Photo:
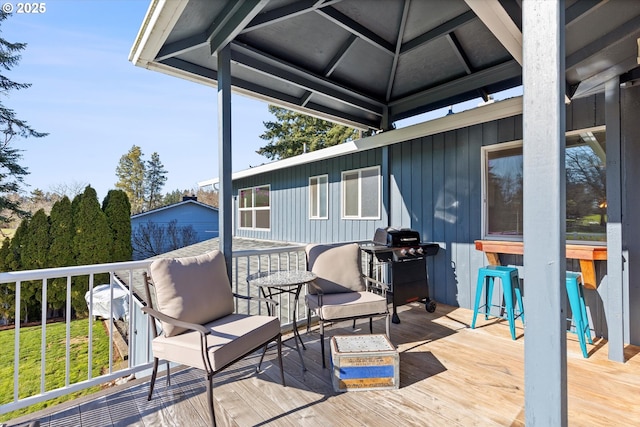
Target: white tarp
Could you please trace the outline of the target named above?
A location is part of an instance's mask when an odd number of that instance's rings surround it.
[[[111,313],[114,320],[121,319],[126,320],[129,310],[128,297],[128,293],[118,285],[113,285],[113,312],[110,311],[110,302],[111,292],[109,283],[103,285],[95,286],[93,289],[93,316],[97,316],[108,319]],[[85,298],[88,308],[90,301],[90,290],[85,294]]]

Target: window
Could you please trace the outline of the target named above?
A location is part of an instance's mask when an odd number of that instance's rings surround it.
[[[321,176],[309,177],[309,219],[328,219],[328,175],[319,175]]]
[[[259,229],[270,230],[270,185],[243,189],[239,190],[239,214],[240,228]]]
[[[566,237],[568,241],[606,241],[606,133],[603,127],[570,132],[566,134],[566,152],[565,157],[566,179]],[[523,166],[522,141],[483,147],[483,192],[484,208],[483,208],[485,236],[492,238],[509,236],[517,238],[522,238],[523,212]]]
[[[374,167],[344,172],[342,174],[342,183],[343,205],[342,214],[343,218],[352,219],[379,219],[380,215],[380,167]]]

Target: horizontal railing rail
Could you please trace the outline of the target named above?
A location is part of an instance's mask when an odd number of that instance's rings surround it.
[[[11,401],[0,401],[0,415],[51,399],[73,393],[150,370],[152,357],[150,345],[151,339],[147,316],[140,309],[143,303],[134,283],[141,283],[142,272],[147,270],[152,260],[136,261],[0,273],[0,284],[15,284],[15,318],[13,352],[8,348],[1,349],[4,357],[13,357],[13,396]],[[41,328],[39,355],[26,355],[21,347],[21,330],[25,328],[20,323],[22,293],[28,294],[28,286],[34,286],[34,282],[42,287],[39,297],[42,319],[47,319],[49,305],[48,300],[48,288],[51,279],[66,279],[66,297],[64,313],[65,333],[64,341],[48,345],[65,345],[64,385],[53,388],[46,383],[48,372],[52,370],[47,361],[47,331],[49,324],[43,320],[37,326]],[[248,275],[265,271],[306,269],[306,263],[303,245],[285,247],[237,251],[233,253],[232,287],[236,293],[246,296],[259,296],[259,289],[248,284],[246,279]],[[104,322],[108,329],[108,366],[96,366],[98,357],[103,361],[105,354],[95,354],[100,350],[96,347],[93,326],[97,320],[94,314],[96,306],[93,293],[88,291],[88,318],[79,320],[86,321],[86,335],[74,338],[71,333],[72,314],[71,295],[72,285],[77,277],[86,277],[87,283],[86,291],[101,283],[95,283],[97,275],[109,274],[109,308],[111,315]],[[115,338],[118,334],[113,315],[114,311],[113,292],[119,287],[126,289],[128,306],[126,317],[127,330],[126,363],[116,361],[117,344]],[[20,370],[26,360],[39,359],[40,368],[39,389],[36,394],[24,395],[20,390]],[[86,339],[88,347],[86,358],[86,377],[72,380],[71,369],[85,363],[85,359],[79,362],[71,351],[73,340]],[[284,330],[292,329],[293,297],[279,296],[277,314]],[[260,314],[267,307],[253,302],[237,302],[236,311],[251,314]],[[306,321],[303,296],[301,296],[298,309],[298,321]],[[92,373],[99,368],[100,374]],[[56,370],[63,369],[61,364]]]

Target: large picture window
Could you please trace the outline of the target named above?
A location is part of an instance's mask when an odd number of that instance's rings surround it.
[[[603,127],[570,132],[566,134],[566,152],[565,157],[566,179],[566,237],[568,241],[606,241],[606,133]],[[483,178],[484,224],[485,236],[489,238],[503,237],[521,239],[523,234],[523,161],[522,140],[483,148],[484,174]]]
[[[346,219],[379,219],[380,215],[380,167],[374,167],[342,172],[342,193],[343,197],[342,216]]]
[[[240,228],[257,229],[270,229],[270,185],[241,189],[239,192],[239,216]]]
[[[320,176],[309,177],[309,219],[328,219],[328,175],[320,175]]]

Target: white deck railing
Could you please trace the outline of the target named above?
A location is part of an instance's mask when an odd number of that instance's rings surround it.
[[[19,389],[20,384],[19,377],[22,355],[20,344],[21,323],[16,321],[13,354],[13,399],[9,402],[0,402],[0,415],[40,402],[68,394],[147,370],[151,367],[152,358],[147,317],[139,310],[142,305],[136,292],[136,283],[142,283],[142,273],[149,267],[151,260],[116,263],[0,273],[0,284],[15,283],[15,313],[21,313],[21,291],[33,281],[42,282],[41,307],[43,320],[47,318],[47,286],[50,279],[66,279],[66,305],[64,322],[66,326],[64,379],[64,386],[49,390],[45,387],[45,374],[47,370],[47,331],[46,322],[41,323],[40,374],[39,393],[29,396],[20,396]],[[70,369],[74,355],[70,351],[72,338],[71,333],[71,287],[74,277],[88,276],[88,290],[93,288],[95,275],[106,273],[110,275],[111,291],[122,282],[135,292],[128,291],[128,355],[126,367],[114,366],[114,319],[109,318],[109,365],[98,367],[106,372],[94,378],[93,341],[94,305],[92,292],[88,303],[89,315],[86,319],[88,347],[87,378],[77,382],[71,382]],[[243,295],[258,296],[259,290],[246,284],[246,275],[264,271],[305,269],[306,264],[303,245],[287,247],[233,252],[232,284],[234,292]],[[293,309],[293,297],[280,296],[278,313],[283,329],[290,329]],[[260,305],[239,303],[236,307],[238,312],[254,314],[263,310]],[[306,313],[303,307],[298,307],[298,320],[305,320]],[[11,353],[9,347],[0,351],[4,357]],[[110,304],[111,310],[115,304]]]

